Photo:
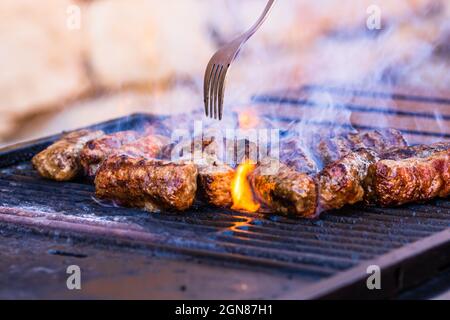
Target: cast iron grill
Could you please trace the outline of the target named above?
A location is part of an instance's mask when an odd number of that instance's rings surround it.
[[[393,277],[382,295],[389,296],[418,283],[449,266],[450,260],[450,200],[438,199],[422,204],[413,204],[395,208],[386,208],[355,206],[324,214],[317,220],[296,219],[291,217],[233,212],[229,210],[213,208],[200,203],[184,214],[157,213],[151,214],[135,209],[116,207],[93,198],[94,187],[83,180],[62,183],[41,179],[32,168],[29,159],[58,137],[55,136],[6,149],[0,155],[0,227],[20,232],[29,231],[40,234],[73,237],[85,241],[102,242],[122,246],[134,246],[177,253],[195,257],[204,261],[219,261],[238,264],[246,268],[259,268],[273,272],[291,272],[304,274],[314,279],[320,287],[295,294],[288,297],[329,297],[339,293],[342,297],[360,291],[363,297],[372,294],[366,289],[362,289],[366,266],[375,263]],[[161,119],[147,115],[137,114],[126,118],[111,121],[95,126],[108,132],[133,128],[146,123],[160,123]],[[261,97],[257,101],[265,103],[265,108],[277,107],[273,104],[275,98]],[[294,104],[300,111],[306,102],[298,98]],[[444,105],[450,111],[450,102],[435,100]],[[423,137],[429,137],[431,132],[423,132]],[[415,138],[420,137],[419,131],[414,133]],[[284,98],[279,96],[277,106]],[[445,139],[447,134],[439,134]]]

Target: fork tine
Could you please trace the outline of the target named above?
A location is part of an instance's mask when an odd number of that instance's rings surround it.
[[[204,81],[204,99],[205,113],[207,117],[208,115],[208,109],[210,97],[209,95],[210,85],[212,74],[213,68],[216,66],[210,61],[205,72]]]
[[[217,51],[214,54],[209,62],[205,73],[204,86],[205,114],[210,117],[221,120],[223,113],[224,90],[226,74],[232,61],[234,61],[243,45],[259,28],[264,22],[272,8],[276,0],[268,0],[263,12],[256,22],[248,31],[222,47]],[[210,100],[212,96],[214,102]]]
[[[218,67],[219,72],[218,72],[214,86],[213,103],[214,101],[214,118],[217,119],[218,117],[218,108],[219,96],[218,92],[220,88],[220,79],[223,69],[223,65],[220,65],[220,68]]]
[[[216,83],[217,72],[219,68],[219,65],[215,65],[215,66],[213,69],[212,79],[209,88],[209,116],[212,118],[214,118],[213,113],[214,110],[213,109],[214,105],[213,100],[215,99],[214,90]]]
[[[219,89],[218,93],[219,105],[219,120],[222,120],[223,110],[224,92],[225,80],[229,65],[228,66],[224,68],[223,72],[221,74],[219,81]]]

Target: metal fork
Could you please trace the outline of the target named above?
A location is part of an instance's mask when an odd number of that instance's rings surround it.
[[[263,23],[267,17],[276,0],[269,0],[262,14],[255,24],[245,33],[231,42],[222,47],[213,55],[208,64],[205,72],[204,81],[204,95],[205,113],[207,117],[222,119],[223,110],[224,88],[225,78],[231,63],[237,56],[242,46],[259,28]]]

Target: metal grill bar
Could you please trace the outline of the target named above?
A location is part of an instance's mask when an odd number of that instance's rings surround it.
[[[419,112],[409,111],[404,111],[396,109],[377,106],[372,106],[362,105],[350,103],[344,104],[337,103],[332,105],[334,109],[341,110],[345,110],[357,112],[374,113],[384,114],[389,115],[394,115],[415,117],[435,119],[437,115],[432,112],[423,111]],[[300,99],[272,96],[258,96],[254,98],[254,102],[261,103],[268,103],[288,105],[302,105],[303,107],[316,108],[323,108],[327,106],[325,104],[305,99]],[[450,120],[450,115],[445,114],[440,117],[444,120]]]
[[[392,100],[399,100],[414,101],[432,103],[450,105],[450,99],[445,97],[432,97],[425,95],[417,95],[409,93],[408,94],[395,92],[391,93],[387,93],[382,91],[369,90],[361,89],[353,89],[342,87],[335,86],[317,85],[305,85],[298,90],[313,91],[322,91],[329,92],[334,94],[350,96],[364,96],[374,98]],[[409,91],[409,89],[405,89]]]
[[[372,240],[378,239],[382,242],[389,231],[384,227],[400,225],[400,229],[395,231],[400,240],[402,236],[419,237],[438,230],[447,225],[448,216],[435,214],[433,218],[427,217],[425,225],[417,225],[417,220],[412,217],[397,217],[398,209],[386,209],[387,215],[380,215],[385,211],[375,208],[368,208],[363,216],[358,210],[351,209],[347,212],[352,212],[352,216],[338,214],[334,215],[326,215],[318,222],[302,221],[293,223],[292,220],[275,217],[280,222],[266,221],[251,222],[244,228],[251,231],[259,231],[263,229],[268,229],[272,232],[277,232],[277,226],[282,226],[281,234],[286,235],[292,233],[296,235],[301,231],[301,236],[317,237],[317,232],[324,227],[334,227],[329,231],[329,235],[345,231],[352,231],[352,235],[358,238],[363,235]],[[97,214],[109,212],[108,208],[97,206],[92,197],[93,191],[89,192],[83,191],[79,197],[75,190],[70,192],[66,190],[62,191],[57,188],[49,188],[43,191],[37,186],[27,185],[27,190],[5,189],[12,186],[8,181],[0,180],[0,187],[4,187],[3,200],[14,201],[19,204],[27,203],[31,197],[38,197],[33,203],[45,206],[50,202],[55,202],[54,208],[66,213],[66,210],[79,210],[82,214],[93,210],[86,209],[90,206],[94,206]],[[208,213],[202,220],[202,227],[209,226],[219,228],[230,228],[235,223],[241,223],[246,219],[219,212]],[[199,221],[198,215],[194,218],[182,216],[160,215],[152,215],[151,217],[168,224],[180,223],[182,228],[185,223],[194,223]],[[121,209],[114,216],[121,215],[121,211],[126,211],[126,216],[137,215],[134,211],[130,214],[127,209]],[[378,212],[378,214],[370,214],[371,211]],[[298,230],[298,225],[301,225],[302,230]],[[141,211],[139,215],[142,219],[143,215]],[[367,223],[368,218],[371,223]]]
[[[316,121],[308,119],[304,119],[301,117],[295,117],[283,116],[278,118],[274,122],[278,127],[283,128],[287,127],[293,123],[302,122],[306,125],[312,127],[330,127],[346,129],[351,130],[351,129],[364,130],[380,130],[386,127],[378,126],[364,125],[354,124],[336,123],[329,121]],[[450,139],[450,134],[444,133],[421,131],[423,130],[399,129],[400,132],[407,135],[415,135],[419,136],[432,137],[438,139]],[[261,113],[260,116],[263,117],[270,118],[272,114],[266,113]],[[282,132],[282,134],[286,134],[288,132]]]
[[[387,126],[400,130],[411,143],[428,143],[438,140],[450,140],[450,97],[430,97],[423,94],[410,95],[403,93],[387,93],[382,91],[354,89],[342,87],[310,85],[296,89],[255,96],[253,100],[257,105],[249,108],[258,109],[257,113],[270,119],[273,114],[277,114],[277,126],[282,128],[289,124],[300,122],[311,127],[326,127],[333,126],[337,128],[367,130],[381,129]],[[331,107],[337,112],[352,114],[350,118],[337,120],[326,110]],[[311,110],[322,111],[322,117],[318,119],[310,119]],[[375,123],[382,123],[382,126],[372,125]]]

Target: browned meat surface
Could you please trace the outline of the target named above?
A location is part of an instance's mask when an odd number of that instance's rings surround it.
[[[226,146],[226,150],[225,161],[232,166],[235,167],[249,160],[252,162],[257,162],[259,159],[258,151],[258,147],[256,143],[248,140],[249,139],[238,139],[234,141],[230,140],[225,140]]]
[[[246,139],[232,140],[224,138],[219,141],[210,137],[198,138],[183,140],[177,143],[173,143],[166,146],[161,150],[160,157],[164,159],[171,159],[175,160],[180,159],[188,159],[197,162],[202,162],[205,157],[211,158],[212,157],[233,167],[235,167],[249,159],[256,161],[258,157],[258,149],[256,144]]]
[[[315,148],[315,153],[317,157],[321,162],[322,166],[328,164],[341,158],[352,151],[352,145],[350,144],[350,140],[348,140],[343,136],[338,136],[332,138],[321,140],[318,144],[316,150]]]
[[[93,177],[101,164],[108,156],[121,147],[125,144],[132,142],[139,138],[139,134],[135,131],[122,131],[110,134],[109,134],[88,142],[81,151],[80,158],[84,171],[87,176]]]
[[[403,147],[407,146],[407,142],[399,130],[387,128],[389,129],[360,132],[361,138],[363,143],[366,148],[372,149],[378,152],[381,152],[389,148],[396,147]]]
[[[303,217],[311,218],[316,216],[317,200],[317,189],[313,178],[304,173],[297,172],[296,170],[277,161],[272,159],[264,159],[249,176],[250,183],[258,201],[263,204],[264,208],[271,212],[285,214],[289,213]]]
[[[356,133],[347,133],[327,139],[321,139],[314,151],[317,158],[320,159],[324,166],[340,159],[351,152],[361,148],[368,148],[380,153],[388,149],[396,147],[406,147],[407,143],[400,132],[394,129],[387,129],[385,130],[363,131]]]
[[[317,178],[319,186],[319,212],[334,209],[340,208],[347,204],[353,204],[363,200],[365,192],[364,187],[364,182],[370,165],[376,162],[378,158],[375,151],[368,149],[360,149],[346,155],[343,158],[328,165],[318,174]]]
[[[305,149],[301,144],[299,139],[290,138],[285,140],[280,143],[280,158],[281,162],[295,169],[299,172],[310,173],[315,173],[318,169],[314,160],[314,159],[305,152]]]
[[[197,168],[193,163],[173,162],[116,154],[109,157],[103,162],[98,171],[95,180],[96,195],[100,198],[113,200],[122,205],[143,208],[151,212],[166,210],[182,211],[188,209],[192,204],[194,200],[197,188]]]
[[[158,156],[159,158],[169,160],[186,159],[193,160],[193,154],[200,153],[199,157],[202,158],[202,152],[206,155],[214,155],[218,150],[218,145],[215,139],[198,137],[194,139],[188,139],[182,140],[178,142],[173,142],[166,145],[162,148]]]
[[[231,207],[232,203],[231,190],[231,183],[234,176],[234,169],[220,160],[226,158],[225,139],[221,145],[216,140],[209,138],[186,139],[178,143],[167,145],[161,151],[160,156],[166,159],[182,159],[193,160],[198,169],[198,197],[206,202],[215,206],[224,207]]]
[[[33,165],[42,177],[59,181],[67,181],[76,177],[81,172],[80,153],[85,144],[90,140],[98,138],[103,135],[102,131],[81,130],[67,134],[46,149],[34,156],[32,160]]]
[[[445,149],[444,144],[439,144],[430,146],[418,146],[414,147],[417,151],[416,156],[400,159],[384,159],[370,166],[368,176],[366,180],[366,201],[370,203],[374,203],[385,206],[399,205],[410,202],[428,200],[437,197],[447,197],[450,193],[450,148]],[[404,156],[410,153],[400,153]],[[392,153],[391,157],[395,158]]]
[[[199,196],[209,203],[216,206],[223,207],[231,207],[233,203],[231,192],[231,185],[235,172],[235,170],[229,166],[216,161],[210,163],[202,165],[198,165],[198,172]]]
[[[419,145],[411,146],[400,148],[392,148],[380,154],[381,159],[397,160],[408,159],[406,158],[417,157],[422,158],[431,156],[433,153],[450,149],[450,142],[439,142],[429,145]]]
[[[158,135],[147,135],[136,140],[130,143],[125,144],[121,147],[112,153],[124,154],[132,156],[138,156],[148,158],[156,158],[159,154],[163,147],[170,143],[170,139],[164,136]]]
[[[448,196],[450,185],[449,161],[450,143],[438,143],[430,145],[422,145],[391,149],[378,155],[373,149],[361,149],[351,153],[325,167],[317,176],[319,187],[319,211],[341,208],[342,206],[362,201],[388,206],[429,199],[439,196],[443,197]]]

